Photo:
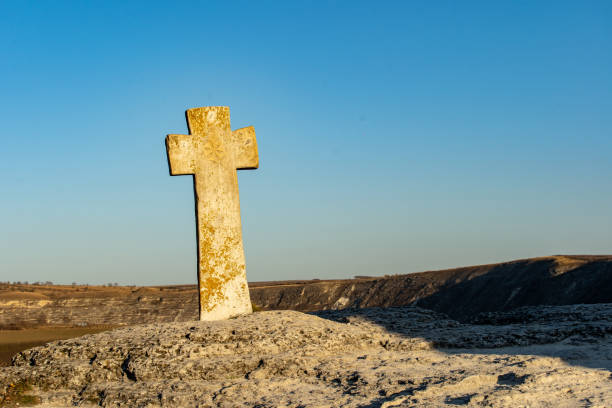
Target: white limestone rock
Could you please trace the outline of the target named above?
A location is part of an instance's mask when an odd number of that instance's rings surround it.
[[[531,308],[516,312],[516,316],[489,316],[483,324],[461,324],[440,314],[415,307],[330,311],[314,315],[291,311],[260,312],[226,321],[170,323],[129,327],[69,340],[59,341],[22,352],[14,358],[14,365],[0,371],[0,400],[12,384],[31,384],[30,394],[38,396],[44,406],[159,406],[334,407],[485,406],[494,407],[543,406],[570,407],[586,405],[603,407],[612,400],[612,341],[612,305],[579,305],[548,308]]]

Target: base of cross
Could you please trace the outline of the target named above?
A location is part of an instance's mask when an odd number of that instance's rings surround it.
[[[218,279],[201,279],[199,285],[200,305],[199,320],[206,321],[222,320],[252,313],[253,310],[245,274],[222,283],[222,285],[216,288],[211,288],[211,283],[219,283]],[[219,294],[219,298],[213,298],[215,294]]]

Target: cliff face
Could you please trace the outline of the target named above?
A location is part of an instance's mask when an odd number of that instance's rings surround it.
[[[307,311],[333,309],[414,305],[444,313],[456,319],[464,320],[479,313],[510,310],[521,306],[542,305],[566,305],[580,303],[612,303],[612,256],[557,256],[553,257],[528,259],[498,264],[475,266],[440,271],[426,272],[380,278],[374,278],[329,282],[324,281],[300,285],[253,288],[251,294],[254,303],[265,309],[293,309]]]
[[[0,290],[0,329],[13,329],[46,326],[87,326],[110,325],[116,326],[160,322],[189,321],[198,319],[198,306],[197,293],[194,286],[181,287],[149,287],[139,288],[117,287],[110,288],[100,287],[73,287],[20,285],[19,290]],[[34,290],[28,293],[24,290]]]
[[[458,320],[466,321],[480,313],[487,312],[508,311],[522,306],[612,303],[612,256],[556,256],[515,261],[511,262],[386,277],[327,281],[307,281],[252,283],[249,289],[254,306],[264,310],[287,309],[310,311],[336,309],[414,305],[444,313]],[[198,303],[195,285],[156,287],[88,287],[15,285],[0,287],[0,328],[32,327],[50,325],[77,326],[137,324],[196,320],[198,315]]]
[[[515,261],[506,263],[468,267],[387,277],[328,282],[324,281],[300,285],[253,288],[251,294],[253,302],[264,309],[293,309],[307,311],[334,309],[414,305],[444,313],[456,319],[464,320],[483,312],[506,311],[522,306],[541,305],[565,305],[583,303],[612,303],[612,256],[556,256]]]

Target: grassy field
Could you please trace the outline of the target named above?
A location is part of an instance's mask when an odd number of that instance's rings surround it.
[[[40,328],[17,330],[0,330],[0,366],[5,366],[10,365],[12,356],[21,351],[56,340],[67,339],[81,336],[87,334],[96,333],[112,329],[112,327],[97,327],[75,328],[52,328]]]

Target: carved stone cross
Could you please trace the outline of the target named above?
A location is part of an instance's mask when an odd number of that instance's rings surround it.
[[[194,174],[198,248],[198,275],[200,320],[217,320],[253,312],[246,277],[246,271],[242,237],[237,175],[236,170],[258,168],[258,155],[254,127],[247,127],[232,131],[230,125],[229,107],[201,107],[187,110],[186,114],[190,135],[169,134],[166,139],[166,146],[171,175]]]

